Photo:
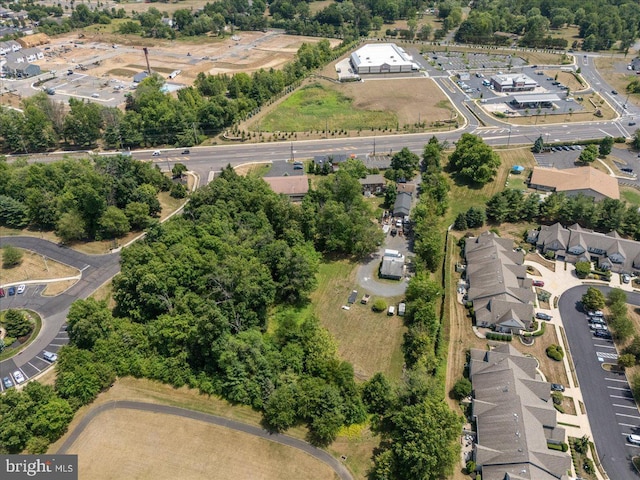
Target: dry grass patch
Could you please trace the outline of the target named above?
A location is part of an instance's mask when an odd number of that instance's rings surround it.
[[[23,250],[24,255],[21,264],[12,268],[2,268],[2,283],[4,284],[30,280],[42,280],[71,277],[81,274],[79,270],[72,267],[44,257],[31,251]],[[2,264],[3,251],[0,248],[0,264]]]
[[[250,163],[244,164],[234,167],[234,169],[237,174],[242,176],[251,175],[263,176],[271,167],[271,162],[256,162],[254,163]]]
[[[330,467],[299,450],[226,428],[176,416],[122,409],[103,412],[93,420],[69,450],[79,456],[79,468],[87,478],[97,479],[122,478],[146,478],[174,480],[178,471],[180,478],[199,479],[265,479],[298,478],[331,480],[337,477]]]
[[[356,272],[359,265],[345,259],[321,263],[320,267],[318,287],[312,294],[313,312],[336,340],[340,357],[353,365],[356,378],[364,381],[380,370],[393,380],[397,380],[401,377],[403,360],[401,345],[405,329],[400,316],[388,316],[384,313],[375,313],[370,309],[376,297],[373,295],[367,306],[359,303],[361,296],[367,292],[358,288],[356,280]],[[352,305],[350,310],[344,310],[340,307],[345,304],[352,289],[359,289],[359,295],[356,303]],[[388,304],[397,303],[402,297],[385,298]]]
[[[483,49],[457,46],[453,47],[449,46],[424,45],[421,50],[425,52],[429,52],[433,51],[438,52],[444,51],[481,53],[489,55],[516,55],[529,64],[554,65],[570,64],[572,60],[570,56],[564,54],[560,54],[528,51],[524,52],[519,52],[509,49]],[[396,41],[396,43],[400,44],[404,47],[409,45]]]
[[[570,88],[570,92],[575,92],[586,88],[586,85],[582,85],[576,78],[572,73],[556,70],[544,70],[545,77],[554,78],[562,84]]]
[[[48,283],[42,293],[43,296],[55,296],[61,294],[75,284],[78,280],[67,280],[63,281],[51,283]]]
[[[639,77],[633,72],[630,73],[626,70],[622,70],[616,67],[620,65],[625,65],[629,62],[627,60],[622,61],[618,58],[601,56],[594,59],[590,59],[590,61],[595,61],[596,66],[600,75],[604,78],[604,80],[622,95],[626,90],[627,85],[633,80]],[[628,101],[636,105],[639,104],[638,100],[640,97],[636,95],[630,95]]]

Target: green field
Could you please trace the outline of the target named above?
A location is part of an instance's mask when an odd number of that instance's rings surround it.
[[[288,131],[323,131],[326,127],[330,130],[347,130],[396,128],[398,120],[394,112],[381,111],[355,110],[352,105],[352,100],[337,91],[316,83],[301,88],[284,101],[278,107],[263,118],[259,125],[259,130],[266,132]],[[258,130],[257,126],[253,126],[255,130]]]
[[[620,192],[622,199],[630,204],[635,205],[640,207],[640,192],[636,189],[629,187],[621,187]]]

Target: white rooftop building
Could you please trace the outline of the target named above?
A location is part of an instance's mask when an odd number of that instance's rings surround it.
[[[369,44],[365,45],[351,54],[350,61],[355,73],[362,74],[389,73],[409,72],[419,69],[418,65],[414,62],[413,57],[400,47],[392,43],[383,43],[379,44]]]

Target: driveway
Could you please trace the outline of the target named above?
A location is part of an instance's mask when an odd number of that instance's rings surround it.
[[[294,448],[302,451],[331,467],[341,480],[353,480],[351,473],[335,458],[322,449],[317,448],[302,440],[278,433],[271,433],[264,429],[233,420],[218,416],[170,406],[140,402],[128,401],[115,401],[92,408],[85,416],[76,428],[71,433],[56,453],[61,454],[66,454],[74,443],[94,418],[102,412],[118,408],[150,412],[181,417],[216,425],[231,429]]]

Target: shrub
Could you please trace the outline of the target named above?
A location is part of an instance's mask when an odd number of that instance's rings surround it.
[[[486,339],[488,340],[505,341],[510,342],[512,339],[512,335],[499,333],[498,333],[491,332],[486,334]]]
[[[476,463],[473,461],[471,460],[467,462],[465,467],[467,475],[472,473],[475,472],[476,468]]]
[[[383,299],[379,298],[374,301],[372,305],[372,310],[375,312],[382,312],[386,310],[387,308],[387,304]]]
[[[5,245],[2,249],[3,260],[2,264],[4,268],[11,268],[17,266],[22,262],[23,256],[23,251],[11,245]]]
[[[553,392],[551,395],[552,400],[555,406],[556,405],[561,405],[563,401],[564,397],[562,393],[560,392]]]
[[[540,326],[540,330],[534,332],[533,331],[532,336],[538,337],[536,336],[541,336],[545,333],[546,329],[546,323],[542,322]]]
[[[452,391],[453,397],[458,400],[462,400],[462,399],[471,395],[472,391],[472,385],[470,381],[466,378],[462,378],[457,381],[453,387]]]
[[[546,352],[547,356],[557,361],[561,361],[564,357],[564,353],[562,347],[558,345],[554,344],[553,344],[548,347],[547,346]]]
[[[551,250],[547,250],[544,255],[547,259],[551,260],[555,259],[556,254],[555,252]]]
[[[589,274],[591,270],[591,263],[586,261],[582,261],[580,262],[576,262],[575,266],[575,270],[576,274],[579,279],[586,279]]]

